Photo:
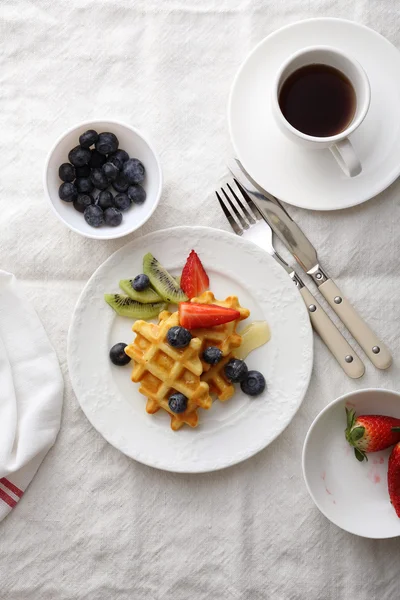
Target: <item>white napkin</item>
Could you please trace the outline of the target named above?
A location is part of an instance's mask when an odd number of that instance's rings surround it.
[[[0,270],[0,521],[4,518],[18,502],[35,474],[44,457],[53,444],[59,431],[63,394],[63,381],[57,358],[35,311],[19,290],[14,275]]]

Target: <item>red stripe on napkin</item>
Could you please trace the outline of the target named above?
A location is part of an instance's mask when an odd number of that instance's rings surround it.
[[[10,496],[0,488],[0,499],[4,501],[6,503],[12,508],[16,507],[17,501],[11,498],[11,496]]]
[[[1,477],[0,482],[18,497],[20,498],[22,497],[24,492],[7,479],[6,478],[2,478]]]

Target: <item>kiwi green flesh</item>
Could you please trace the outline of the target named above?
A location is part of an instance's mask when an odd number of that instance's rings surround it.
[[[119,282],[119,286],[123,292],[127,295],[132,299],[144,304],[154,303],[158,302],[162,302],[163,300],[153,289],[149,287],[144,290],[139,292],[133,289],[132,284],[132,280],[126,279]]]
[[[171,303],[177,304],[188,300],[188,299],[183,290],[179,286],[175,278],[171,276],[168,272],[151,253],[147,253],[143,259],[143,272],[149,277],[151,285],[164,300]]]
[[[167,304],[162,302],[145,304],[140,303],[127,296],[119,294],[105,294],[105,300],[115,311],[118,315],[138,319],[150,319],[158,316],[160,312],[167,308]]]

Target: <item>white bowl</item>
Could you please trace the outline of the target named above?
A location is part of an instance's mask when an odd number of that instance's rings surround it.
[[[380,539],[400,536],[400,520],[390,502],[387,485],[387,468],[391,448],[384,451],[368,454],[368,461],[360,462],[355,458],[353,450],[346,441],[344,432],[346,427],[345,406],[354,408],[357,415],[366,414],[380,414],[400,418],[400,393],[381,389],[367,389],[353,392],[334,400],[316,417],[309,430],[304,443],[302,462],[305,482],[312,499],[323,514],[336,525],[349,532],[363,537]]]
[[[145,136],[136,129],[128,125],[114,121],[89,121],[77,125],[70,129],[58,139],[49,153],[46,161],[44,175],[44,187],[51,205],[58,218],[73,231],[87,237],[97,239],[112,239],[125,236],[139,228],[148,220],[155,210],[159,202],[162,188],[162,173],[159,159],[155,151]],[[146,192],[146,201],[141,205],[134,205],[128,210],[123,212],[123,222],[117,227],[103,226],[99,228],[93,228],[86,223],[82,213],[75,210],[72,204],[61,200],[58,194],[59,187],[62,183],[58,174],[59,166],[63,163],[68,161],[68,154],[70,150],[79,144],[79,136],[88,129],[94,129],[99,132],[109,131],[115,134],[119,140],[119,147],[127,151],[130,157],[139,159],[144,165],[146,172],[145,180],[143,186]]]

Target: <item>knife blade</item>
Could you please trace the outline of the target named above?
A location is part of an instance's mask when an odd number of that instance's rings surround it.
[[[359,315],[334,282],[323,269],[318,261],[317,251],[299,227],[276,198],[258,185],[248,174],[238,159],[229,160],[228,167],[232,174],[255,204],[275,233],[288,249],[300,265],[312,278],[331,307],[357,341],[373,364],[380,369],[386,369],[392,364],[392,358],[387,348]]]

